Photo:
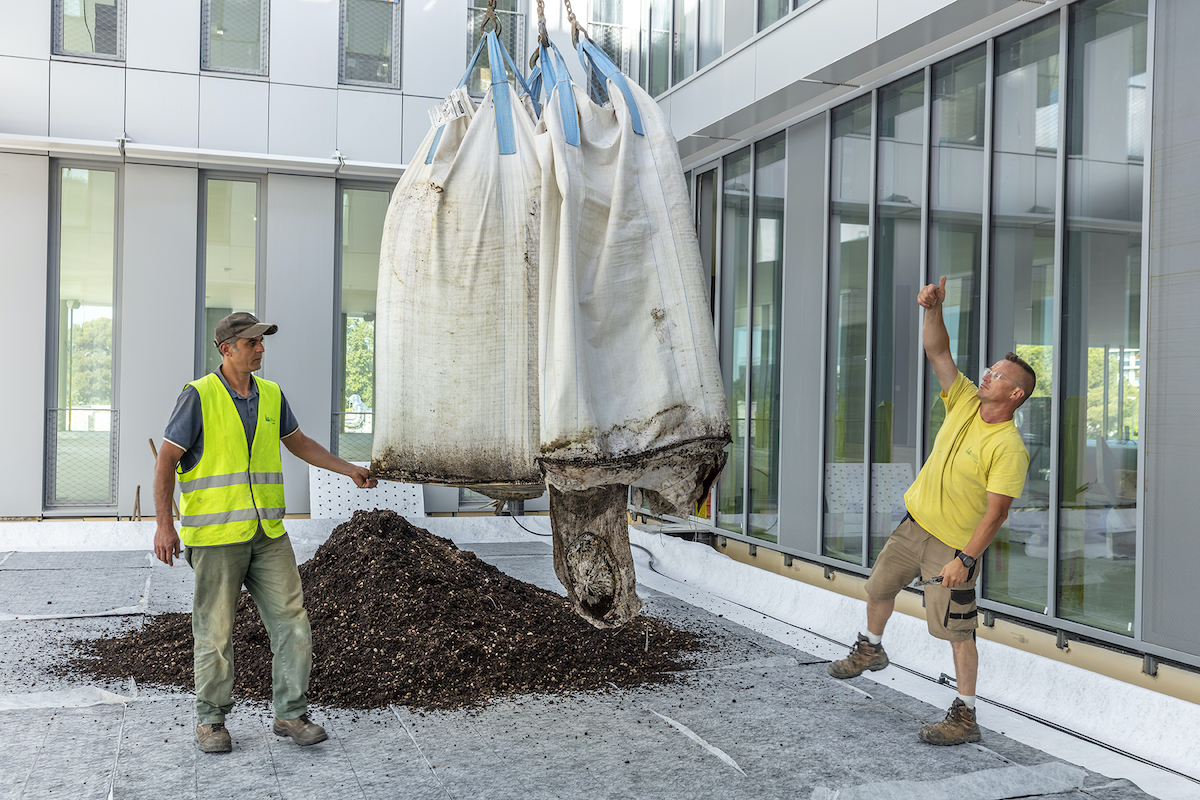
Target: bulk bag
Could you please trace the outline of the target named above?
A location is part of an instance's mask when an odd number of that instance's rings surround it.
[[[538,154],[542,172],[539,325],[541,463],[550,492],[555,568],[578,612],[598,627],[621,625],[640,609],[628,539],[627,486],[640,487],[654,510],[689,515],[693,503],[705,495],[725,464],[730,428],[703,268],[676,144],[665,117],[651,97],[626,79],[605,55],[586,38],[578,44],[584,67],[603,74],[611,104],[598,105],[570,80],[561,56],[553,45],[539,49],[541,76],[547,89],[539,129]]]
[[[408,482],[471,486],[497,498],[537,497],[543,490],[537,450],[539,423],[537,364],[538,239],[540,231],[540,169],[534,145],[536,118],[528,97],[515,98],[506,73],[520,75],[494,32],[486,34],[457,88],[446,103],[459,115],[430,130],[394,191],[386,216],[381,249],[377,304],[376,348],[378,408],[371,469],[377,477]],[[493,83],[477,109],[464,86],[486,43]]]

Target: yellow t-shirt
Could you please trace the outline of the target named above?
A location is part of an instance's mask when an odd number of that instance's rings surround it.
[[[987,492],[1018,498],[1023,490],[1029,463],[1029,454],[1013,420],[990,424],[980,417],[976,385],[960,372],[949,391],[940,393],[946,408],[946,418],[936,437],[932,451],[914,482],[903,497],[908,511],[919,525],[945,543],[959,550],[966,546],[987,509]]]

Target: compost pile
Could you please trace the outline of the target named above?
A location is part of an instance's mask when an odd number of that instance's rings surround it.
[[[554,693],[671,682],[675,672],[689,668],[685,655],[702,646],[698,635],[641,615],[620,629],[597,629],[576,614],[569,600],[512,577],[390,511],[356,512],[300,568],[313,635],[314,660],[308,696],[312,704],[364,710],[393,704],[422,709],[451,709],[480,705],[493,698],[524,693]],[[69,667],[90,676],[193,688],[191,614],[167,613],[152,617],[143,628],[119,637],[81,641]],[[234,638],[237,697],[259,700],[271,699],[271,655],[268,638],[252,599],[244,590],[237,609]]]

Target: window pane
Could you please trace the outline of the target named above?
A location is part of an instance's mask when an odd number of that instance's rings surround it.
[[[1141,240],[1147,28],[1147,0],[1081,3],[1071,7],[1067,193],[1067,235],[1063,286],[1062,431],[1061,483],[1062,493],[1059,534],[1059,604],[1062,617],[1122,633],[1131,633],[1135,606],[1137,457],[1140,372]]]
[[[871,98],[866,97],[832,111],[831,192],[829,247],[829,323],[827,353],[828,363],[825,431],[824,554],[862,565],[862,546],[864,522],[866,374],[868,286],[868,263],[871,144]]]
[[[789,13],[791,5],[790,0],[758,0],[759,16],[759,30],[765,29]]]
[[[116,172],[66,167],[60,173],[60,195],[57,407],[50,415],[52,449],[47,486],[47,505],[107,505],[115,502],[115,477],[110,466],[114,450],[115,412],[112,408],[113,358],[113,315]]]
[[[985,597],[1040,612],[1047,606],[1048,547],[1050,523],[1051,437],[1051,389],[1054,379],[1055,202],[1059,124],[1058,98],[1060,29],[1057,15],[1051,15],[997,39],[995,50],[993,190],[991,250],[990,342],[993,359],[1011,350],[1031,364],[1039,380],[1034,392],[1013,418],[1021,432],[1031,457],[1023,495],[1013,502],[1007,523],[1001,528],[985,559]]]
[[[724,0],[703,0],[700,7],[699,55],[700,61],[699,66],[703,67],[720,57],[723,50],[724,16]]]
[[[780,398],[780,350],[782,299],[784,207],[786,176],[786,135],[781,133],[756,144],[754,224],[755,228],[752,301],[753,305],[750,364],[750,476],[749,495],[751,535],[772,542],[778,542]]]
[[[750,242],[749,198],[751,157],[747,148],[724,159],[724,207],[723,211],[720,351],[723,381],[727,394],[732,430],[732,441],[725,469],[718,483],[718,526],[735,531],[742,531],[746,422],[745,394],[746,390],[748,304],[747,299]]]
[[[646,29],[643,37],[642,66],[640,83],[649,94],[656,96],[669,89],[669,76],[671,52],[670,20],[671,0],[643,0],[645,11]]]
[[[60,49],[64,52],[118,56],[120,40],[120,11],[119,0],[61,0],[59,6],[62,12]]]
[[[587,27],[592,40],[613,62],[624,74],[632,78],[637,77],[638,63],[637,47],[640,28],[638,17],[640,9],[640,0],[598,0],[591,5],[591,20]],[[606,78],[589,66],[587,69],[590,95],[601,100],[607,100]]]
[[[674,81],[678,82],[691,75],[695,70],[695,65],[698,31],[699,0],[677,0],[675,7],[675,68]]]
[[[205,357],[205,372],[211,372],[221,364],[221,355],[212,344],[216,325],[224,316],[236,311],[255,312],[257,248],[257,182],[214,179],[207,179],[207,191],[205,249],[205,338],[201,344]]]
[[[873,436],[871,466],[870,559],[872,563],[889,535],[907,514],[902,496],[912,483],[918,469],[921,449],[917,434],[918,406],[918,384],[924,373],[924,358],[919,345],[919,318],[916,296],[921,284],[920,264],[922,227],[922,152],[925,134],[924,75],[920,74],[883,88],[879,93],[875,289]]]
[[[389,201],[389,192],[385,190],[344,189],[342,193],[341,260],[341,294],[342,374],[340,378],[341,411],[338,430],[337,454],[350,461],[371,461],[374,399],[374,351],[377,283],[383,226]]]
[[[716,179],[717,171],[713,169],[699,175],[697,179],[697,212],[698,222],[697,227],[701,261],[709,280],[709,294],[710,312],[715,315],[717,300],[716,292],[717,270],[716,250],[717,246],[717,222],[720,213],[718,188]]]
[[[394,15],[400,5],[383,0],[345,0],[343,80],[394,85]]]
[[[207,69],[227,69],[254,72],[259,72],[263,67],[260,49],[262,44],[263,24],[263,0],[209,0],[207,59],[203,66]]]
[[[496,0],[496,13],[501,23],[500,40],[509,53],[515,64],[519,66],[527,61],[528,55],[525,51],[524,15],[518,12],[519,0]],[[485,19],[487,0],[472,0],[468,15],[470,42],[468,58],[473,55],[483,38],[481,27]],[[492,82],[491,68],[489,64],[487,48],[485,46],[472,72],[468,85],[471,92],[478,95],[485,94]],[[510,77],[510,83],[515,83],[515,78]]]
[[[931,198],[929,244],[929,278],[935,283],[942,275],[947,277],[943,316],[950,338],[951,353],[958,368],[970,379],[979,380],[979,319],[984,171],[985,83],[985,48],[980,46],[933,67],[932,106]],[[931,367],[926,367],[927,453],[944,419],[944,405],[940,400],[940,389]]]

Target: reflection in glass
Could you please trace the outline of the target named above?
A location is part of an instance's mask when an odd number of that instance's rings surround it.
[[[262,0],[208,0],[205,9],[208,15],[207,38],[205,43],[203,68],[258,72],[264,68],[260,50],[262,43],[263,21],[262,17],[263,5]]]
[[[1071,5],[1067,184],[1067,214],[1063,304],[1061,487],[1062,493],[1059,534],[1059,609],[1062,617],[1122,633],[1132,634],[1136,557],[1136,503],[1140,370],[1141,240],[1147,29],[1147,0],[1112,0]]]
[[[928,266],[931,283],[947,276],[943,316],[950,338],[951,353],[959,370],[973,380],[979,380],[979,321],[983,194],[985,162],[984,150],[986,81],[986,51],[982,45],[932,67],[932,134]],[[944,405],[940,400],[940,386],[930,367],[926,368],[926,409],[929,421],[926,433],[926,453],[928,453],[944,418]]]
[[[918,74],[879,90],[875,288],[875,314],[873,429],[871,473],[870,559],[872,563],[891,532],[906,515],[903,496],[915,477],[921,450],[916,425],[918,414],[918,382],[923,376],[924,358],[919,349],[917,293],[921,283],[922,155],[925,127],[923,73]]]
[[[216,179],[208,179],[206,183],[205,236],[205,334],[202,345],[205,356],[205,372],[211,372],[221,364],[221,355],[213,345],[216,324],[225,316],[235,311],[255,312],[257,248],[257,182]]]
[[[763,30],[781,19],[789,13],[791,6],[791,0],[758,0],[758,29]]]
[[[656,96],[669,89],[671,49],[670,18],[671,12],[671,0],[643,0],[644,5],[641,70],[639,83],[651,96]]]
[[[1054,347],[1055,207],[1059,121],[1059,16],[1051,15],[998,38],[995,45],[993,192],[991,245],[990,350],[994,359],[1011,350],[1027,361],[1038,375],[1037,387],[1014,417],[1031,457],[1023,495],[1013,502],[1008,519],[985,556],[985,597],[1040,612],[1046,607],[1050,520],[1051,440],[1051,390],[1054,380]]]
[[[718,481],[717,525],[728,530],[741,531],[744,499],[745,438],[747,434],[746,396],[748,316],[748,288],[750,245],[750,182],[751,158],[750,149],[746,148],[724,159],[724,207],[723,211],[720,352],[723,381],[727,395],[732,432],[732,442],[724,471]]]
[[[343,43],[342,80],[390,86],[398,85],[394,58],[395,53],[396,15],[400,6],[388,0],[343,0]]]
[[[674,7],[674,71],[673,82],[677,83],[689,76],[695,71],[696,50],[698,42],[698,26],[699,0],[676,0]]]
[[[65,167],[60,170],[60,208],[58,298],[57,410],[50,413],[54,433],[53,472],[49,477],[47,504],[115,503],[115,478],[110,469],[113,440],[113,312],[116,188],[116,172]]]
[[[58,7],[61,14],[61,40],[58,51],[66,53],[115,56],[119,55],[121,10],[118,0],[60,0]]]
[[[703,0],[700,5],[699,34],[699,67],[702,68],[720,57],[723,49],[724,33],[724,0]]]
[[[709,292],[708,297],[711,313],[715,316],[717,298],[716,294],[717,268],[716,250],[717,246],[717,221],[719,217],[719,196],[717,192],[717,170],[713,169],[699,175],[696,182],[697,202],[697,227],[701,262],[709,279]]]
[[[341,279],[340,337],[341,369],[338,387],[341,400],[337,431],[337,454],[349,461],[370,461],[373,438],[376,300],[380,252],[384,221],[389,201],[389,192],[384,190],[342,188],[340,257]]]
[[[780,397],[780,350],[782,303],[784,197],[786,181],[786,142],[784,132],[755,144],[754,256],[751,300],[753,305],[750,364],[750,468],[749,499],[751,536],[778,542]]]
[[[867,386],[866,362],[867,346],[869,206],[871,195],[871,100],[869,96],[832,110],[831,193],[829,244],[829,323],[827,353],[828,364],[825,431],[824,554],[854,563],[863,564],[864,503],[866,451],[865,409]]]

